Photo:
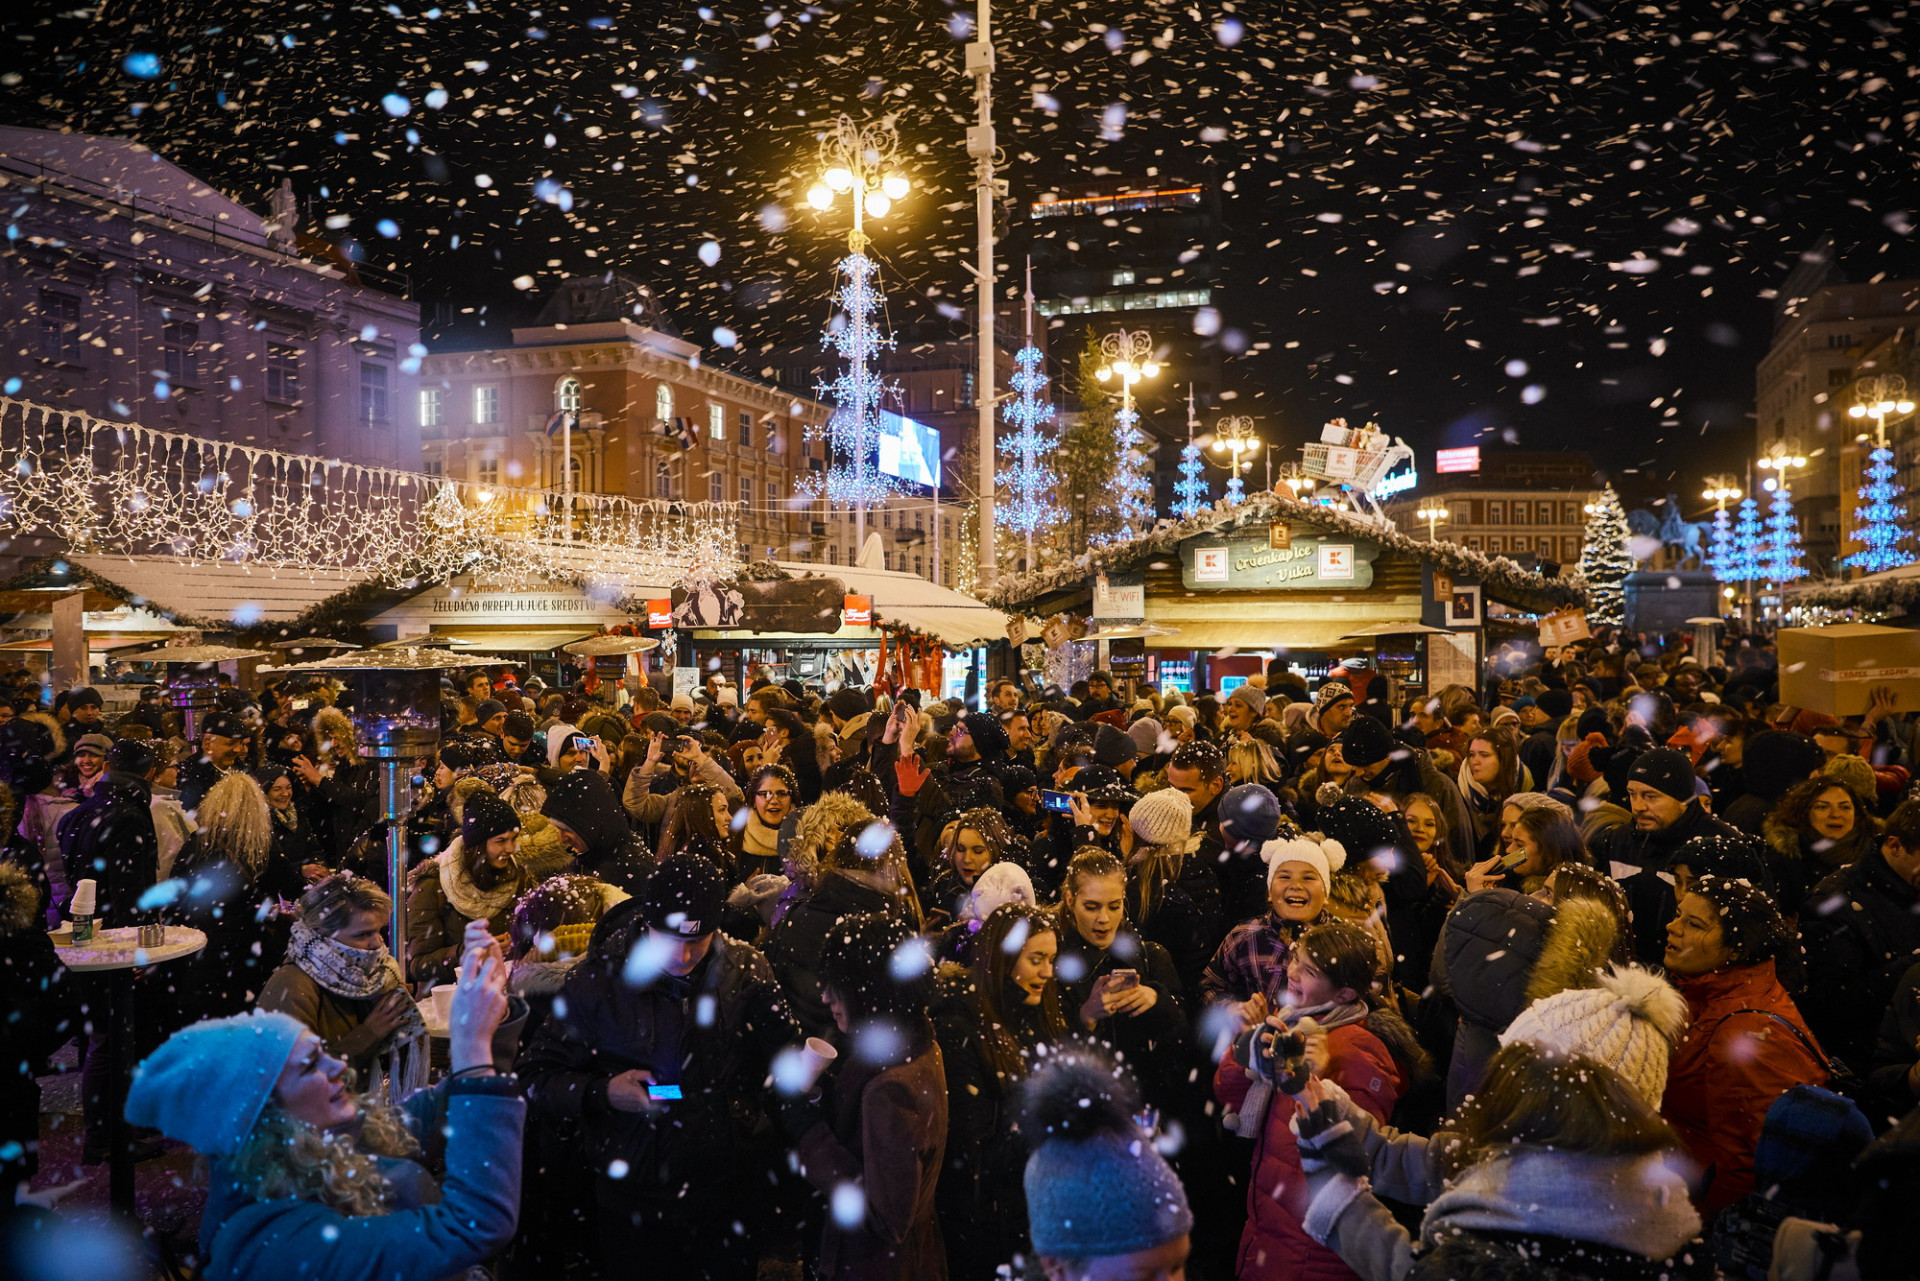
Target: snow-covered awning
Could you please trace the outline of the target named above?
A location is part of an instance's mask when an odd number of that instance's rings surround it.
[[[875,623],[904,627],[935,638],[951,648],[962,648],[1006,638],[1009,616],[965,594],[907,572],[856,566],[840,566],[793,562],[775,562],[780,569],[796,577],[825,576],[842,580],[848,594],[872,597]]]

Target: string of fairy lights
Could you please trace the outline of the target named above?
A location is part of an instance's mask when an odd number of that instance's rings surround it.
[[[590,588],[719,581],[739,572],[736,504],[636,500],[610,495],[482,486],[422,474],[210,440],[0,396],[0,527],[15,537],[48,537],[76,554],[163,555],[185,563],[232,562],[278,572],[354,570],[395,584],[475,572],[509,587],[536,585],[562,571]]]

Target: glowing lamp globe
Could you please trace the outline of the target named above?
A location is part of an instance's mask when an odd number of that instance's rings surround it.
[[[908,193],[910,189],[909,181],[904,177],[899,175],[890,175],[882,181],[881,190],[889,200],[896,201],[903,199]]]
[[[827,170],[823,176],[823,181],[833,192],[842,193],[848,191],[853,187],[855,179],[853,174],[849,169],[842,167],[834,167]]]

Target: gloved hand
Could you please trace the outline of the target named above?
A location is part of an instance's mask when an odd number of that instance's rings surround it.
[[[1296,1033],[1269,1023],[1260,1023],[1249,1029],[1235,1042],[1235,1058],[1256,1078],[1273,1084],[1289,1095],[1298,1095],[1311,1073],[1305,1057],[1306,1039]]]
[[[902,756],[894,762],[894,769],[897,787],[900,796],[914,797],[931,776],[931,772],[923,767],[916,756]]]
[[[1302,1109],[1292,1120],[1303,1162],[1312,1159],[1356,1179],[1367,1176],[1370,1171],[1370,1161],[1356,1130],[1344,1117],[1336,1100],[1323,1097],[1309,1107],[1303,1099]]]

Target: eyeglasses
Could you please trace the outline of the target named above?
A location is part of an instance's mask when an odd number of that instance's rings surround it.
[[[790,791],[784,790],[775,791],[762,790],[754,792],[754,796],[762,798],[790,798],[792,794]]]

